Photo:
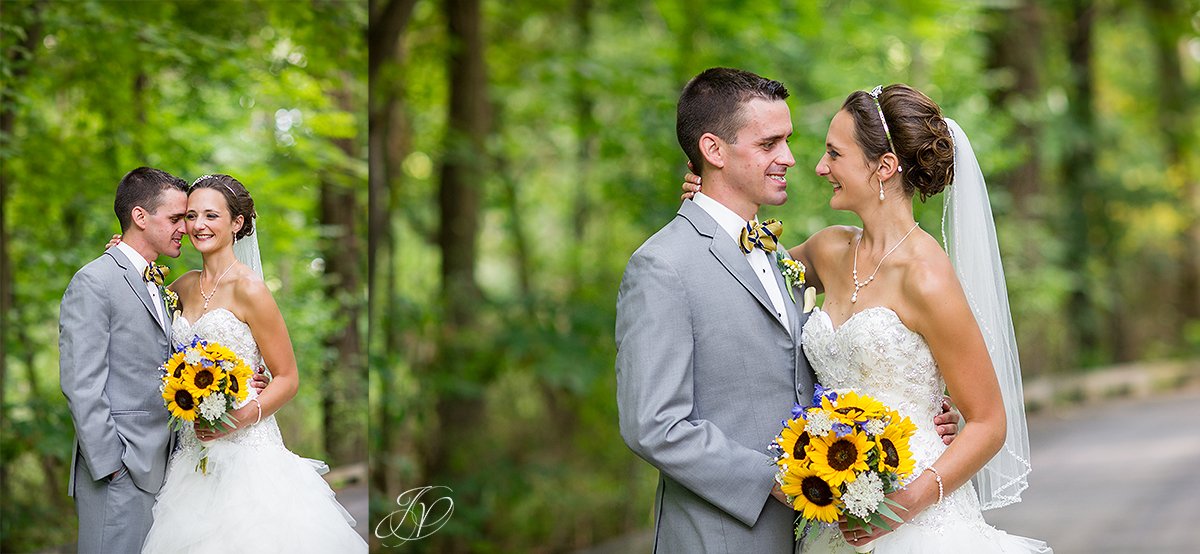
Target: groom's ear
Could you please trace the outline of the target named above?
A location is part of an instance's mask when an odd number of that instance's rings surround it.
[[[699,139],[700,153],[707,163],[717,168],[723,168],[725,164],[724,155],[725,142],[713,133],[704,133]]]
[[[149,212],[144,208],[140,206],[135,206],[131,211],[131,228],[135,227],[140,230],[145,230],[148,226]]]

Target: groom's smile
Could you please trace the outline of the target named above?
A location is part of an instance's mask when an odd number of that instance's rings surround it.
[[[787,142],[792,133],[789,108],[783,100],[768,101],[757,97],[745,103],[740,110],[744,123],[737,133],[737,140],[727,144],[724,171],[729,176],[725,178],[739,190],[739,195],[756,206],[784,204],[787,198],[787,186],[786,171],[796,163]]]

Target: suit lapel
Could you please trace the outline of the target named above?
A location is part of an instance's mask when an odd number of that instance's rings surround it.
[[[167,305],[166,287],[160,287],[159,302],[162,310],[163,318],[160,327],[162,327],[166,336],[170,339],[171,331],[170,327],[173,320],[172,313]]]
[[[774,309],[761,282],[754,272],[745,256],[732,240],[720,240],[724,237],[718,235],[713,238],[710,250],[721,263],[758,301],[769,314],[774,314]],[[770,318],[778,321],[775,317]]]
[[[136,271],[124,254],[118,251],[114,252],[110,248],[109,254],[124,271],[124,276],[127,283],[146,309],[152,320],[156,322],[163,331],[166,332],[166,328],[164,324],[158,317],[142,276]]]
[[[775,316],[775,310],[760,280],[755,274],[745,255],[732,239],[722,230],[717,222],[702,208],[690,201],[685,201],[677,213],[686,218],[701,235],[712,239],[710,251],[726,269],[758,302],[772,320],[782,328],[783,324]],[[785,298],[785,304],[791,299]]]
[[[768,259],[775,263],[771,263],[773,275],[781,293],[785,309],[788,315],[788,322],[791,329],[790,334],[794,342],[798,342],[799,330],[797,324],[799,317],[799,311],[796,304],[793,300],[782,274],[778,266],[778,262],[774,254],[768,254]],[[797,301],[803,302],[802,293]]]

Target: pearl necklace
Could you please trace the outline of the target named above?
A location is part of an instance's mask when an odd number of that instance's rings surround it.
[[[880,260],[872,274],[862,283],[858,282],[857,263],[858,251],[861,244],[862,236],[859,237],[855,248],[852,277],[855,289],[851,299],[851,303],[856,303],[859,290],[872,282],[880,268],[884,260],[900,246],[919,225],[917,222],[901,240],[886,253]]]
[[[225,271],[220,274],[215,283],[211,293],[206,294],[203,289],[202,284],[202,275],[198,282],[198,288],[200,293],[204,299],[203,311],[207,311],[208,306],[211,299],[216,294],[217,288],[221,280],[232,268],[236,264],[237,260],[229,265]]]

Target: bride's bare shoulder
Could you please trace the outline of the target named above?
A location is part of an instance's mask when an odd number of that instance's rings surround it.
[[[259,309],[269,306],[275,306],[273,296],[266,282],[249,268],[243,268],[234,280],[233,285],[235,300],[239,305],[245,306],[250,309]]]
[[[918,239],[915,251],[910,255],[897,260],[903,268],[903,289],[908,301],[920,305],[937,305],[951,298],[962,296],[961,287],[954,269],[948,257],[934,238],[928,235],[922,235]]]
[[[816,252],[825,253],[843,251],[849,249],[852,245],[855,238],[861,234],[861,229],[855,226],[841,225],[837,225],[827,227],[813,234],[808,241]]]
[[[178,293],[181,290],[185,289],[190,286],[194,286],[200,274],[200,270],[189,270],[182,274],[171,283],[168,288]]]

